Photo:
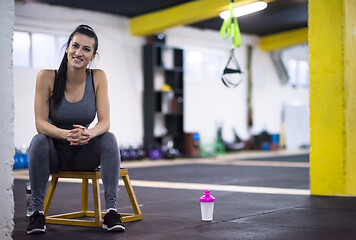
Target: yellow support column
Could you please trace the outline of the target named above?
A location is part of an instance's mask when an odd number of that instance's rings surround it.
[[[346,109],[345,113],[346,117],[346,187],[345,192],[349,195],[356,195],[356,16],[356,0],[346,0],[345,3],[345,37],[344,41],[345,47],[345,87],[346,91],[345,93]]]
[[[356,0],[309,0],[309,52],[310,74],[310,126],[311,130],[310,177],[310,187],[312,195],[356,195],[356,49]]]

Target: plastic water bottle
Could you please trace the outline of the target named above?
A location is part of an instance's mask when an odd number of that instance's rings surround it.
[[[211,195],[210,190],[205,190],[204,194],[200,199],[201,211],[202,221],[211,221],[213,220],[213,216],[215,197],[214,197]]]
[[[32,201],[31,188],[30,183],[27,183],[26,186],[26,213],[27,217],[31,216],[33,212],[32,207]]]

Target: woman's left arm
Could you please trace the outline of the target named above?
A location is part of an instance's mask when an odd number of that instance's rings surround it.
[[[92,128],[88,129],[88,131],[91,135],[91,138],[102,135],[103,134],[109,130],[110,126],[110,108],[108,94],[108,87],[106,75],[104,71],[99,69],[93,70],[94,85],[96,98],[97,117],[98,121],[96,125]]]

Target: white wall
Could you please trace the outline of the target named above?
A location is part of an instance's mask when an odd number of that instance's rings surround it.
[[[232,128],[236,129],[240,137],[244,139],[248,139],[247,120],[247,79],[245,74],[242,82],[237,88],[229,89],[222,84],[219,74],[213,76],[202,73],[198,81],[188,78],[185,79],[185,130],[189,132],[198,131],[202,136],[202,140],[205,138],[211,139],[215,136],[217,123],[223,123],[224,127],[223,132],[224,139],[233,140]],[[258,134],[265,130],[272,134],[281,132],[282,107],[296,101],[302,102],[308,105],[308,89],[294,89],[289,86],[281,84],[269,53],[260,50],[258,46],[259,38],[254,36],[242,34],[242,43],[241,47],[235,50],[235,55],[244,73],[246,73],[247,49],[248,45],[252,46],[252,80],[253,90],[252,94],[253,114],[253,123],[252,134]],[[231,39],[227,40],[222,39],[218,31],[206,30],[201,30],[190,27],[176,27],[165,32],[167,36],[167,44],[180,47],[184,49],[194,49],[207,55],[212,54],[222,56],[222,63],[220,72],[222,72],[228,59],[231,45]],[[308,116],[304,118],[308,123]],[[309,139],[309,135],[303,137]]]
[[[14,113],[14,107],[13,102],[14,98],[13,87],[12,49],[12,39],[14,15],[14,1],[10,0],[3,1],[0,1],[0,21],[1,25],[0,30],[0,51],[2,56],[0,60],[0,112],[0,191],[1,195],[0,200],[0,239],[11,239],[11,235],[14,227],[13,217],[14,213],[13,188],[13,179],[12,168],[14,152],[13,140],[14,138],[14,127],[13,123]]]
[[[184,84],[185,110],[184,115],[185,119],[185,131],[190,132],[199,132],[203,141],[214,139],[216,134],[216,127],[222,123],[224,127],[224,134],[227,138],[231,137],[231,133],[232,128],[236,128],[237,132],[243,137],[247,138],[247,129],[246,125],[247,113],[247,92],[246,75],[243,76],[243,81],[237,88],[231,89],[224,86],[220,78],[227,61],[230,53],[231,41],[222,39],[217,31],[207,30],[201,30],[190,27],[179,27],[166,31],[167,39],[167,45],[177,46],[182,48],[200,52],[206,57],[210,55],[218,56],[217,61],[219,71],[214,74],[209,72],[209,66],[205,67],[198,79],[186,78]],[[246,73],[246,44],[256,45],[258,38],[244,35],[242,46],[234,51],[242,71]]]
[[[67,35],[79,24],[86,23],[92,26],[98,34],[100,59],[96,63],[96,67],[101,68],[106,71],[109,83],[109,94],[111,106],[111,131],[115,133],[120,143],[126,146],[133,143],[142,141],[143,133],[142,95],[143,88],[142,47],[145,38],[129,36],[129,22],[127,18],[90,11],[50,6],[42,4],[23,4],[17,3],[15,11],[15,30],[20,30]],[[185,96],[184,127],[185,132],[199,132],[203,138],[210,139],[215,138],[217,122],[224,124],[224,136],[227,140],[232,139],[232,128],[236,129],[241,138],[248,139],[247,124],[247,79],[245,74],[241,84],[236,89],[228,89],[221,83],[220,76],[230,53],[231,41],[221,39],[218,31],[202,30],[190,27],[178,27],[166,31],[166,44],[189,50],[200,51],[206,56],[212,55],[218,56],[220,71],[217,75],[206,71],[201,73],[202,78],[196,80],[186,78],[184,92]],[[293,89],[288,86],[282,86],[279,81],[277,73],[272,63],[269,53],[261,51],[258,47],[258,37],[249,35],[242,35],[242,46],[236,50],[235,54],[243,72],[247,73],[246,66],[248,45],[252,46],[253,118],[254,125],[251,134],[257,134],[264,130],[273,133],[279,133],[281,129],[281,123],[282,107],[291,100],[308,101],[308,90]],[[35,132],[33,113],[33,104],[35,77],[39,69],[15,69],[15,144],[29,143]]]

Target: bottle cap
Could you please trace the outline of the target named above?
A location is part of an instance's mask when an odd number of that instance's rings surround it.
[[[200,202],[215,202],[215,197],[214,197],[210,194],[210,190],[205,190],[204,195],[200,198]]]
[[[29,194],[31,193],[31,188],[30,184],[26,184],[26,193]]]

